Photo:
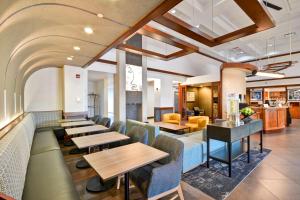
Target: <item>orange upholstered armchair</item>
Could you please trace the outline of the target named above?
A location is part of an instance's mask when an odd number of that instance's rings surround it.
[[[180,125],[181,117],[181,115],[177,113],[166,113],[168,114],[163,114],[162,117],[162,121],[166,123],[170,123]]]
[[[207,116],[192,116],[188,118],[188,123],[184,124],[189,127],[190,127],[190,131],[192,132],[200,130],[206,128],[206,127],[209,122],[209,117]]]

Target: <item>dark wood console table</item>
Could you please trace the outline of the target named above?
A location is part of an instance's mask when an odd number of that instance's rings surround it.
[[[236,154],[232,152],[232,144],[237,141],[247,137],[247,145],[248,163],[250,163],[250,135],[255,133],[260,132],[260,151],[262,154],[263,148],[263,124],[262,120],[253,120],[247,124],[241,125],[235,125],[230,123],[226,121],[207,125],[207,166],[209,169],[209,159],[213,159],[218,161],[224,163],[228,164],[228,173],[230,178],[232,170],[231,168],[232,164],[232,161],[241,154]],[[211,154],[210,151],[210,139],[222,141],[227,143],[227,151],[219,151],[215,153]]]

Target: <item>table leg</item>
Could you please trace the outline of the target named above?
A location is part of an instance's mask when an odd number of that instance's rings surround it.
[[[209,160],[210,154],[209,156],[210,152],[210,147],[209,138],[207,138],[207,168],[209,168]]]
[[[250,163],[250,136],[247,136],[247,153],[248,155],[247,162]]]
[[[227,143],[228,147],[228,171],[229,177],[231,177],[232,171],[232,143],[230,142]]]
[[[125,200],[129,200],[130,197],[129,192],[130,194],[129,181],[129,172],[125,173],[125,186],[124,184],[125,190]]]
[[[88,162],[85,160],[83,159],[79,161],[76,163],[76,168],[81,169],[91,168],[90,167],[90,166]],[[91,152],[91,147],[88,147],[88,154],[92,153]]]
[[[263,131],[264,130],[260,131],[260,153],[263,153]]]

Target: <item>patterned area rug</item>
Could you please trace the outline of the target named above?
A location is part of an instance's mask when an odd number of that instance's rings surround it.
[[[206,165],[202,165],[188,172],[183,175],[183,181],[200,190],[213,198],[218,200],[222,200],[226,198],[242,180],[244,180],[259,164],[271,151],[271,150],[265,148],[262,154],[257,150],[251,150],[251,162],[247,164],[247,156],[246,152],[233,161],[232,166],[232,176],[230,179],[228,176],[228,168],[227,164],[224,164],[214,160],[210,161],[210,169],[206,168]]]

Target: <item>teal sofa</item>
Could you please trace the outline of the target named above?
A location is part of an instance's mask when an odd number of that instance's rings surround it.
[[[165,135],[176,139],[180,141],[184,144],[183,163],[183,173],[187,172],[202,164],[206,162],[207,149],[206,134],[206,130],[199,131],[191,133],[180,135],[160,130],[158,126],[156,126],[146,123],[136,121],[132,120],[127,120],[126,125],[126,132],[133,126],[142,126],[148,129],[148,137],[149,145],[153,145],[156,137],[159,135]],[[213,140],[211,140],[210,149],[212,153],[219,151],[226,150],[226,145],[224,142]],[[241,143],[242,142],[238,141],[233,144],[233,151],[240,151],[242,147]]]

